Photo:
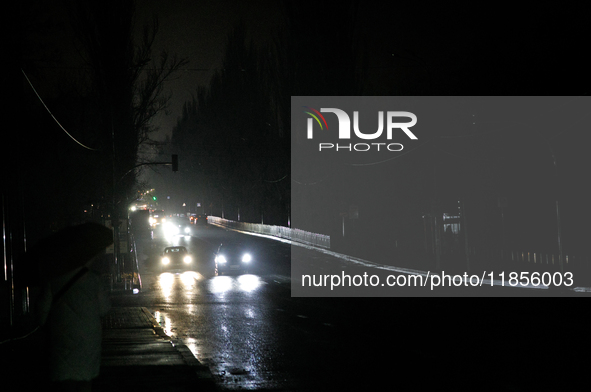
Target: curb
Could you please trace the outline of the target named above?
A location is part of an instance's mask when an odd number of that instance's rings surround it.
[[[200,379],[210,379],[213,383],[213,376],[209,368],[201,363],[194,355],[192,351],[185,345],[181,339],[177,339],[173,340],[170,336],[166,334],[164,330],[157,321],[148,309],[143,306],[141,309],[152,324],[155,331],[161,338],[168,340],[182,357],[184,362],[189,366],[194,367],[196,373]]]
[[[164,330],[148,309],[144,307],[141,307],[141,310],[152,325],[152,327],[155,331],[157,335],[164,339],[168,340],[172,342],[172,340],[170,336],[166,334]]]
[[[93,388],[100,392],[107,391],[113,392],[133,390],[138,388],[150,390],[179,391],[199,390],[206,391],[219,391],[214,378],[209,368],[201,363],[181,340],[177,340],[166,334],[164,329],[146,307],[115,307],[110,310],[111,316],[104,320],[103,331],[112,331],[103,343],[101,370],[98,378],[94,381]]]

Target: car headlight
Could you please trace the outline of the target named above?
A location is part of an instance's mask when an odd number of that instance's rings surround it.
[[[252,259],[250,254],[246,253],[247,254],[244,254],[242,258],[242,262],[250,262]]]
[[[165,265],[170,263],[170,259],[167,257],[163,257],[162,259],[162,263],[165,264]]]
[[[186,263],[191,263],[192,261],[192,257],[188,255],[184,257],[183,260]]]
[[[165,236],[173,236],[179,233],[179,228],[172,224],[168,223],[164,225],[164,232]]]
[[[186,233],[190,233],[190,228],[188,227],[186,227],[184,231]]]
[[[218,255],[217,257],[216,255],[216,260],[218,263],[222,263],[222,264],[226,263],[226,260],[224,256],[222,255]]]

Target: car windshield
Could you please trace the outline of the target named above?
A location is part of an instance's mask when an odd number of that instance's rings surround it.
[[[223,243],[220,248],[220,252],[229,253],[238,253],[246,250],[246,249],[242,243]]]
[[[182,247],[178,247],[180,248],[167,248],[165,249],[165,253],[182,253],[186,252],[186,248]]]

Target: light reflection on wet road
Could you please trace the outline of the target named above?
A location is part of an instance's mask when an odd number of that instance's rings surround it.
[[[268,354],[272,347],[278,345],[273,334],[269,329],[271,324],[268,304],[263,292],[268,284],[257,275],[249,274],[234,276],[215,276],[207,279],[197,272],[184,272],[182,273],[165,273],[155,276],[156,283],[153,289],[153,301],[159,304],[157,308],[148,306],[167,334],[182,341],[201,362],[209,366],[212,372],[226,387],[251,389],[277,387],[273,370],[269,375],[269,368],[273,359]]]
[[[523,351],[539,349],[542,340],[545,352],[559,354],[563,347],[575,347],[564,334],[559,346],[550,344],[545,329],[510,328],[512,335],[497,334],[499,330],[507,330],[505,319],[513,326],[525,324],[547,311],[547,304],[530,304],[515,313],[504,307],[501,313],[493,313],[485,306],[463,302],[454,307],[449,299],[422,301],[399,298],[292,298],[290,288],[290,246],[280,242],[243,235],[214,228],[197,231],[193,236],[173,239],[175,243],[187,246],[195,261],[193,272],[159,272],[159,254],[171,243],[162,238],[138,243],[144,286],[139,295],[119,296],[120,306],[146,306],[169,335],[187,345],[200,362],[208,366],[221,390],[279,390],[284,391],[357,390],[382,390],[385,379],[392,388],[402,390],[423,390],[438,389],[471,390],[485,382],[491,390],[525,390],[520,388],[546,385],[551,381],[533,367],[524,366],[519,356],[506,355],[499,363],[495,352],[513,352],[517,346]],[[251,275],[214,276],[213,251],[219,243],[235,236],[242,236],[260,257]],[[562,313],[562,329],[580,325],[573,322],[574,315]],[[308,254],[321,268],[326,261],[312,254]],[[574,366],[561,356],[562,369]],[[524,370],[533,376],[524,379]]]
[[[281,359],[286,342],[285,334],[277,330],[276,320],[278,301],[289,299],[289,245],[267,240],[246,238],[253,247],[254,253],[265,255],[259,258],[252,274],[215,276],[212,255],[218,244],[240,234],[213,228],[199,230],[191,237],[156,238],[151,241],[138,242],[138,251],[142,256],[144,290],[132,299],[149,309],[164,329],[173,339],[180,340],[191,350],[198,360],[209,367],[220,385],[225,389],[282,389],[287,386],[294,387],[297,383],[290,370]],[[180,271],[160,272],[158,263],[164,246],[186,246],[195,259],[193,271]],[[283,262],[281,266],[272,260]]]

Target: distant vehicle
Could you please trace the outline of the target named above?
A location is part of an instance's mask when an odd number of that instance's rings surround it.
[[[240,273],[247,273],[251,271],[253,266],[254,260],[252,253],[248,251],[247,246],[240,242],[235,242],[231,243],[222,243],[214,254],[215,268],[215,273],[219,275],[226,274],[231,272]]]
[[[208,218],[206,214],[197,214],[194,218],[193,222],[197,225],[204,225],[208,224]]]
[[[150,221],[152,228],[156,228],[166,221],[166,217],[159,215],[153,215],[150,217]]]
[[[173,247],[168,247],[164,249],[161,259],[161,263],[160,267],[161,271],[178,270],[193,270],[193,258],[184,246],[175,246]]]

